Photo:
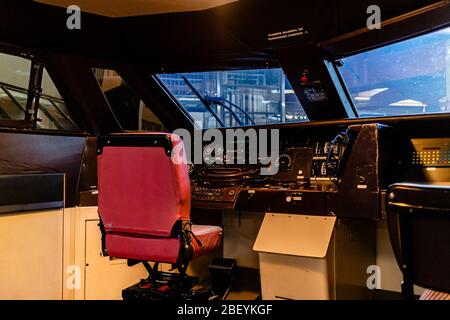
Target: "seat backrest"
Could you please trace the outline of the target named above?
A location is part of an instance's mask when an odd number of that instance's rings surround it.
[[[128,235],[144,236],[157,236],[166,237],[170,236],[174,225],[178,220],[189,220],[190,214],[190,191],[189,178],[182,141],[178,136],[164,133],[142,133],[130,134],[126,133],[107,136],[98,138],[98,210],[106,232]]]
[[[422,184],[401,183],[390,186],[387,191],[386,200],[388,225],[392,246],[399,266],[408,281],[423,287],[445,292],[450,292],[450,252],[449,248],[450,240],[450,186],[443,186]]]

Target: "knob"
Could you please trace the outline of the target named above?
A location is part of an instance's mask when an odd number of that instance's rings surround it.
[[[287,196],[286,198],[286,202],[290,203],[292,201],[292,197],[291,196]]]

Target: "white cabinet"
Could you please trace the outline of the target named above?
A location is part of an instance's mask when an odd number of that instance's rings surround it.
[[[14,213],[0,215],[0,299],[47,299],[58,300],[63,298],[63,276],[62,272],[63,258],[63,209]]]
[[[66,299],[86,299],[103,300],[122,299],[121,294],[122,290],[136,283],[142,278],[146,278],[148,274],[142,264],[138,264],[132,267],[128,267],[126,259],[117,259],[102,255],[101,244],[101,233],[98,225],[99,221],[97,207],[76,207],[71,213],[75,215],[71,222],[75,224],[71,229],[76,232],[71,243],[74,247],[72,259],[68,256],[66,268],[66,282],[72,287],[73,283],[71,280],[75,274],[74,270],[79,270],[80,280],[78,288],[67,288],[66,289]]]

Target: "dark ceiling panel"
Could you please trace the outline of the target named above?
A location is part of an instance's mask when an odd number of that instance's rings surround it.
[[[380,8],[382,20],[386,20],[418,9],[442,1],[436,0],[397,0],[393,1],[381,0],[339,0],[339,31],[341,35],[365,27],[369,16],[366,9],[371,5],[378,5]]]
[[[249,45],[254,49],[261,48],[272,48],[277,46],[295,43],[296,44],[330,37],[335,35],[337,31],[337,9],[336,0],[317,0],[313,1],[283,0],[274,1],[268,0],[245,0],[209,10],[242,41]]]
[[[116,30],[120,30],[120,51],[124,54],[132,54],[138,57],[152,61],[161,61],[163,66],[180,57],[188,59],[206,55],[215,56],[225,56],[248,51],[247,46],[226,29],[208,10],[204,12],[182,13],[166,14],[128,18],[115,19]]]
[[[66,26],[66,21],[69,16],[64,9],[52,6],[40,4],[28,0],[2,0],[0,3],[0,42],[11,44],[23,47],[48,51],[52,50],[77,54],[83,54],[90,53],[91,56],[103,56],[109,52],[114,52],[115,42],[117,40],[112,19],[85,13],[81,13],[81,30],[69,30]]]
[[[272,66],[278,64],[272,49],[310,42],[318,42],[333,38],[341,34],[364,27],[368,16],[366,10],[368,5],[376,4],[381,7],[383,19],[399,15],[437,1],[429,0],[317,0],[311,1],[289,0],[243,0],[203,11],[162,14],[121,18],[109,18],[86,13],[82,13],[81,30],[67,30],[66,25],[67,14],[66,9],[42,4],[29,0],[1,0],[0,5],[0,42],[28,48],[74,54],[101,59],[129,61],[158,72],[164,71],[217,69]]]

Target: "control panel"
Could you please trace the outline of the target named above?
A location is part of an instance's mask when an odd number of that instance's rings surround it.
[[[281,153],[276,161],[278,166],[278,171],[272,178],[271,176],[271,181],[276,182],[295,182],[299,180],[309,179],[311,175],[312,153],[312,149],[307,147],[293,147],[285,150]]]
[[[450,139],[442,138],[440,139],[435,138],[431,139],[413,139],[412,141],[414,148],[412,152],[410,161],[413,166],[428,167],[450,167]]]
[[[191,198],[194,207],[209,208],[234,208],[235,202],[238,194],[241,187],[249,184],[256,179],[259,173],[259,169],[253,166],[238,166],[216,165],[207,165],[200,168],[191,174]]]
[[[307,212],[310,214],[326,214],[325,197],[325,193],[328,189],[327,186],[319,184],[320,185],[311,185],[280,187],[269,186],[263,187],[246,187],[241,189],[237,202],[236,208],[240,210],[272,212],[285,212],[290,213]]]
[[[222,208],[234,208],[235,201],[239,192],[240,188],[239,186],[227,187],[218,187],[204,186],[196,184],[193,184],[191,188],[191,198],[193,205],[199,207]]]
[[[450,138],[416,138],[411,140],[408,151],[406,154],[408,158],[403,161],[406,163],[404,181],[424,183],[448,183],[450,180]]]
[[[193,207],[208,208],[237,208],[248,210],[255,209],[266,210],[270,203],[279,204],[278,207],[272,205],[273,210],[295,211],[303,208],[310,212],[324,212],[324,192],[335,186],[331,179],[334,175],[330,170],[335,159],[329,159],[329,151],[340,147],[330,144],[331,138],[320,141],[302,141],[295,143],[283,143],[276,162],[278,170],[274,175],[260,175],[260,166],[250,165],[209,165],[197,166],[191,173],[191,190]]]
[[[312,167],[312,171],[311,176],[317,178],[324,178],[329,177],[331,173],[329,171],[327,167],[327,160],[329,152],[331,148],[339,148],[336,146],[332,146],[330,142],[315,142],[314,145],[313,150]]]
[[[280,182],[284,183],[301,182],[312,180],[328,180],[335,176],[335,172],[329,169],[335,164],[335,158],[329,158],[330,151],[334,151],[333,154],[337,154],[341,153],[338,149],[342,148],[338,145],[333,145],[328,141],[316,141],[316,142],[300,147],[291,147],[287,148],[281,152],[278,160],[279,170],[277,174],[273,176],[270,180],[275,183]]]
[[[399,134],[397,128],[383,124],[366,123],[338,127],[304,128],[300,130],[284,131],[280,138],[278,157],[273,159],[268,163],[258,156],[259,164],[228,165],[225,161],[220,165],[196,165],[191,177],[193,207],[214,208],[229,208],[248,211],[323,214],[332,213],[339,217],[380,219],[380,208],[382,193],[386,187],[398,181],[439,183],[450,181],[450,138],[410,138]],[[275,160],[277,171],[272,175],[261,175],[261,169],[263,165],[270,171]]]

